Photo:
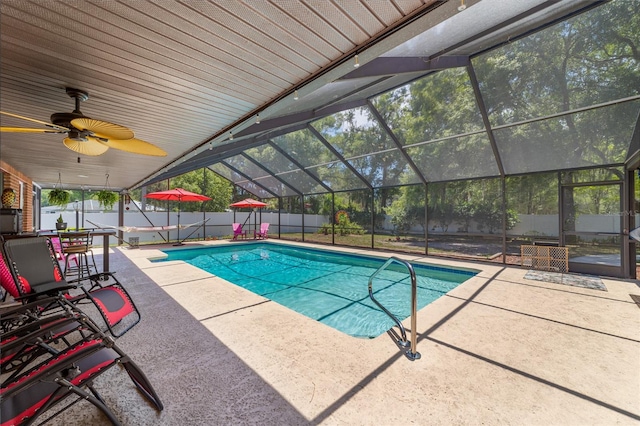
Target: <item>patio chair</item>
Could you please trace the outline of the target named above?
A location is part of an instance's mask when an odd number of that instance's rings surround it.
[[[267,239],[268,237],[269,223],[261,223],[260,230],[261,231],[254,231],[254,238],[261,239]]]
[[[247,233],[246,235],[246,231],[243,231],[242,226],[242,224],[238,223],[234,223],[232,224],[233,234],[233,240],[237,240],[240,235],[244,239],[246,239]]]
[[[50,237],[51,242],[55,252],[57,260],[60,262],[64,262],[64,266],[63,270],[65,270],[69,267],[79,268],[79,265],[77,257],[75,254],[72,254],[67,257],[63,251],[61,241],[60,243],[60,239],[57,235],[56,237]],[[68,263],[72,263],[76,265],[74,266],[66,265]]]
[[[47,237],[32,237],[8,240],[3,245],[3,256],[8,262],[0,261],[0,274],[3,287],[17,300],[23,303],[28,303],[51,296],[60,296],[74,304],[86,306],[85,312],[91,314],[86,308],[98,312],[104,323],[105,329],[115,337],[120,337],[140,321],[141,316],[129,294],[112,273],[100,273],[89,276],[90,288],[86,288],[77,281],[65,281],[63,274],[50,241]],[[2,264],[9,270],[2,272]],[[43,305],[42,311],[50,306]],[[69,292],[75,290],[74,295]]]
[[[8,377],[4,376],[0,389],[0,420],[2,425],[16,424],[23,425],[35,423],[42,416],[50,419],[82,400],[86,400],[102,411],[112,424],[121,425],[114,413],[109,409],[93,384],[94,379],[115,365],[121,365],[144,397],[159,411],[164,408],[161,400],[140,368],[109,338],[102,332],[94,322],[79,310],[70,309],[54,318],[44,317],[11,330],[11,336],[3,334],[0,352],[15,354],[11,359],[2,361],[2,371],[12,371],[6,364],[16,365],[16,358],[22,363]],[[37,351],[38,356],[31,356],[31,351]],[[73,402],[67,399],[75,395]],[[57,412],[48,412],[57,407]],[[62,332],[65,339],[60,338]]]
[[[63,271],[65,277],[68,278],[69,275],[77,275],[78,279],[82,280],[92,275],[94,271],[97,274],[97,268],[92,250],[92,238],[89,231],[78,231],[61,233],[58,235],[62,253],[65,259],[65,265]],[[75,268],[70,263],[72,259],[75,259]],[[89,255],[91,256],[91,260],[93,264],[89,263]]]

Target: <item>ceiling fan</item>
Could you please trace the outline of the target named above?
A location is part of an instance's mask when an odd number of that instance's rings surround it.
[[[48,128],[0,127],[0,132],[35,133],[67,133],[62,143],[69,149],[77,153],[92,156],[97,156],[103,154],[110,148],[137,154],[153,156],[167,156],[166,152],[160,148],[148,142],[134,138],[134,133],[129,128],[108,122],[92,119],[83,115],[79,107],[81,102],[90,98],[87,92],[78,89],[66,88],[66,93],[75,100],[75,110],[70,113],[55,113],[51,115],[50,123],[2,111],[1,114],[25,120],[44,125]]]

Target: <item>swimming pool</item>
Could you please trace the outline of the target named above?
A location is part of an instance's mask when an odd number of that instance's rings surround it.
[[[330,251],[261,242],[257,243],[240,243],[232,245],[166,250],[167,258],[157,261],[170,261],[181,260],[336,329],[355,337],[373,338],[383,333],[394,325],[393,321],[377,307],[368,295],[368,279],[387,259],[348,254]],[[411,281],[406,268],[400,265],[392,265],[377,276],[373,284],[374,296],[401,321],[408,317],[411,311]],[[449,268],[433,265],[412,264],[416,273],[418,289],[418,309],[422,308],[478,273],[478,270]]]

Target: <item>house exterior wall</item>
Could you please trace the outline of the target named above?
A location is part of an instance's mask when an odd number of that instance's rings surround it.
[[[32,195],[33,189],[33,181],[17,169],[0,159],[0,170],[3,175],[3,188],[10,188],[14,189],[17,195],[16,200],[12,208],[20,208],[22,205],[22,228],[23,232],[33,232],[33,199]]]

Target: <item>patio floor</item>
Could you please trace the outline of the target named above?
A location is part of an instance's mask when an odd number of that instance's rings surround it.
[[[96,380],[96,387],[124,425],[218,425],[237,424],[276,425],[405,425],[507,424],[528,425],[640,424],[640,308],[629,295],[640,295],[638,282],[602,278],[606,291],[524,279],[527,270],[499,265],[452,261],[413,255],[399,256],[408,260],[426,259],[431,263],[476,268],[482,272],[418,312],[418,350],[423,358],[412,362],[404,357],[386,334],[371,340],[353,338],[182,262],[151,263],[147,258],[161,254],[156,246],[137,249],[112,248],[111,267],[130,292],[142,313],[143,321],[117,342],[146,373],[165,404],[164,412],[156,413],[140,396],[124,372],[114,368]],[[61,425],[109,424],[104,416],[83,401],[51,423]],[[189,245],[224,244],[228,241],[189,243]],[[371,253],[367,250],[342,249],[350,252]]]

